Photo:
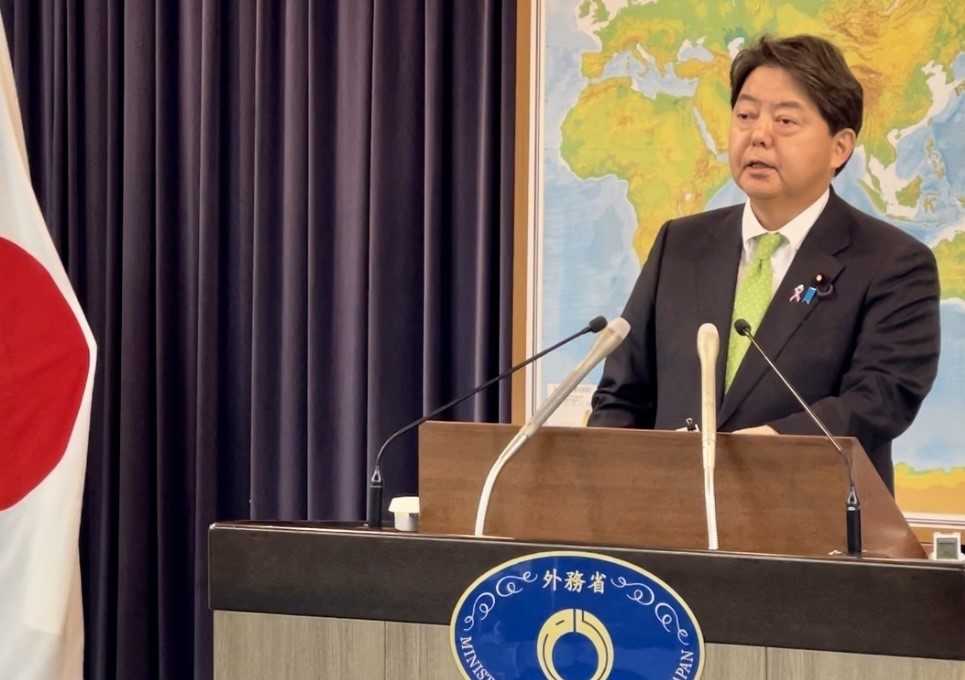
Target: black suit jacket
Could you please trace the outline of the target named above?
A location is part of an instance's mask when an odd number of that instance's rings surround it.
[[[934,256],[927,247],[895,227],[852,208],[832,192],[827,205],[807,235],[755,333],[760,344],[834,435],[857,436],[888,488],[893,490],[892,440],[909,427],[936,376],[940,340],[938,275]],[[671,221],[662,226],[623,313],[632,328],[626,341],[608,358],[594,401],[589,425],[670,429],[682,427],[687,416],[700,420],[700,371],[696,348],[696,332],[703,322],[717,326],[721,340],[717,369],[718,427],[722,432],[766,424],[783,434],[821,434],[754,349],[750,347],[726,395],[722,385],[741,248],[742,204]],[[790,301],[798,284],[809,287],[819,273],[832,283],[831,291],[807,303]]]

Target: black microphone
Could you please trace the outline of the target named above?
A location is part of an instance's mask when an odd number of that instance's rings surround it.
[[[381,458],[388,445],[396,439],[421,424],[471,397],[495,383],[504,379],[524,367],[575,339],[588,333],[597,333],[607,327],[607,319],[598,315],[579,331],[517,364],[495,377],[476,387],[471,391],[449,402],[403,427],[387,438],[380,448],[377,455],[372,476],[369,482],[367,501],[367,526],[372,529],[382,529],[383,481],[380,466]]]
[[[763,358],[830,442],[845,462],[848,475],[849,491],[846,503],[847,549],[849,555],[862,555],[861,521],[861,510],[853,475],[852,461],[843,451],[842,447],[824,424],[776,366],[760,346],[752,333],[750,324],[745,319],[737,319],[734,323],[734,328],[738,334],[747,337]]]

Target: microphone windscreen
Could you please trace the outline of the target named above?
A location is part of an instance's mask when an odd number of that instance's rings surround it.
[[[715,325],[708,323],[704,323],[699,327],[697,335],[697,349],[700,365],[701,425],[702,437],[706,443],[714,440],[716,428],[716,366],[719,350],[719,333]],[[705,461],[705,465],[713,467],[713,460]]]
[[[697,337],[697,346],[698,354],[702,360],[706,357],[713,361],[716,359],[719,348],[719,334],[716,326],[710,323],[704,323],[699,327]]]
[[[597,333],[602,330],[607,326],[607,319],[603,316],[597,316],[590,321],[587,326],[592,333]]]
[[[618,317],[607,323],[607,329],[608,333],[613,333],[621,341],[626,338],[630,330],[630,324],[623,317]]]
[[[623,341],[627,336],[630,330],[630,324],[620,316],[609,322],[604,330],[600,333],[582,362],[576,367],[572,373],[580,373],[580,379],[585,376],[594,365],[609,356]],[[575,387],[575,382],[571,389]],[[570,376],[564,382],[568,380]]]
[[[734,328],[739,335],[745,336],[749,333],[751,329],[750,324],[746,320],[742,319],[737,319],[734,323]]]

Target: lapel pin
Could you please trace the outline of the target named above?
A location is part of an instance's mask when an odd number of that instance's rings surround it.
[[[834,288],[833,284],[829,281],[827,276],[822,273],[815,274],[815,276],[811,287],[819,297],[825,297],[829,295],[833,292]]]
[[[789,302],[810,304],[815,295],[820,295],[820,293],[814,286],[810,286],[806,290],[804,284],[799,284],[794,288],[793,293],[789,299]]]

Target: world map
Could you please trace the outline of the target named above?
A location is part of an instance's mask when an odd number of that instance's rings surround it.
[[[853,206],[893,223],[931,247],[938,262],[942,291],[942,353],[938,378],[913,427],[895,443],[896,483],[902,509],[923,516],[965,515],[965,131],[965,4],[934,0],[729,1],[629,0],[550,0],[542,3],[542,94],[539,121],[538,270],[540,275],[536,342],[544,347],[569,334],[596,314],[619,315],[659,227],[669,219],[747,200],[731,179],[726,156],[730,116],[729,66],[735,54],[762,33],[780,37],[806,32],[829,39],[842,49],[865,93],[865,115],[855,154],[833,186]],[[547,357],[537,375],[537,389],[544,397],[581,357],[585,343]],[[560,418],[577,418],[601,373],[597,368]]]

